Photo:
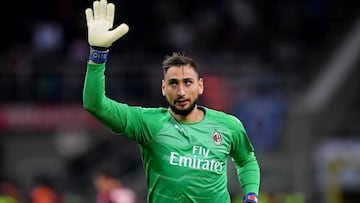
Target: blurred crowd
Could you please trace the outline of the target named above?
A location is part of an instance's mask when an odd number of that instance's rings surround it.
[[[224,65],[228,60],[256,63],[262,73],[272,73],[276,75],[282,75],[298,84],[311,78],[318,70],[310,66],[328,51],[337,34],[343,34],[344,29],[352,23],[357,13],[355,3],[317,0],[295,1],[276,0],[271,2],[267,1],[232,0],[226,1],[168,1],[164,0],[150,1],[141,0],[131,1],[126,0],[121,2],[116,2],[117,10],[115,23],[127,22],[130,26],[130,33],[112,47],[112,55],[130,56],[129,61],[136,59],[140,53],[155,56],[142,62],[143,66],[160,63],[164,55],[174,51],[183,51],[191,55],[208,53],[207,57],[201,58],[204,63],[211,58]],[[51,1],[21,2],[22,6],[16,6],[17,2],[6,1],[10,9],[1,14],[5,18],[11,19],[3,33],[3,42],[0,48],[2,69],[0,86],[4,90],[0,98],[1,102],[48,102],[79,101],[78,93],[88,52],[84,9],[91,6],[92,1],[57,0]],[[223,69],[235,69],[231,65]]]

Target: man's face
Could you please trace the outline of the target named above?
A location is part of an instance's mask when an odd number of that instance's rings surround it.
[[[191,112],[194,108],[199,97],[203,92],[203,81],[201,77],[200,80],[198,75],[192,67],[187,65],[181,67],[177,66],[170,67],[167,72],[164,76],[162,83],[162,93],[166,98],[173,112],[177,114],[185,116]]]

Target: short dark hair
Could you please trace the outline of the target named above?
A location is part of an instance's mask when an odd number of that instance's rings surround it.
[[[184,52],[173,52],[172,55],[167,55],[163,61],[162,63],[163,71],[164,75],[165,75],[169,68],[173,66],[181,66],[190,65],[198,74],[199,76],[199,73],[196,62],[191,58],[187,56],[186,56]]]

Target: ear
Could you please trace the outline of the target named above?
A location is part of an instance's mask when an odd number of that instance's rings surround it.
[[[203,78],[200,78],[198,82],[199,90],[199,94],[202,95],[204,90],[204,87]]]
[[[161,87],[162,91],[162,95],[165,96],[165,82],[166,81],[162,80],[162,84]]]

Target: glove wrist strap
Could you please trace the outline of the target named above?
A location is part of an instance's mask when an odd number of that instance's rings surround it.
[[[95,63],[106,63],[108,59],[109,51],[109,49],[102,51],[97,50],[91,47],[90,46],[89,60]]]
[[[244,203],[258,203],[258,195],[256,193],[252,192],[248,193],[244,196]]]

